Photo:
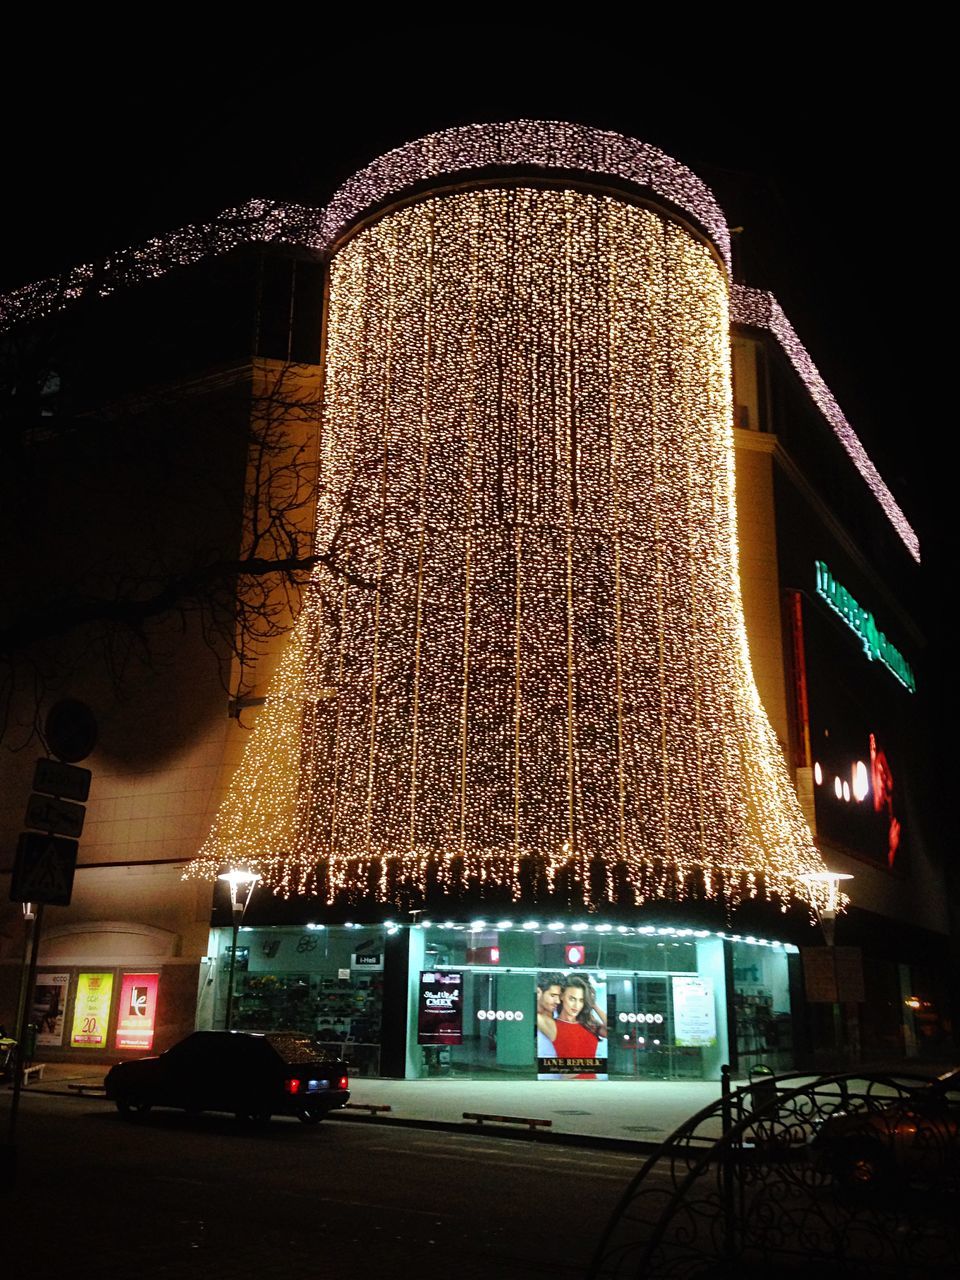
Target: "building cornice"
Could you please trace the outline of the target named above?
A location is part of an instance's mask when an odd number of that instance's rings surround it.
[[[731,322],[762,330],[772,335],[803,383],[815,404],[915,561],[920,562],[919,539],[868,455],[862,443],[843,413],[801,341],[772,293],[734,284],[731,295]]]

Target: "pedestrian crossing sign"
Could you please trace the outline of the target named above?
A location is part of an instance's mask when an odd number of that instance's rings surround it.
[[[70,904],[78,849],[78,841],[31,832],[20,835],[10,892],[11,901],[65,906]]]

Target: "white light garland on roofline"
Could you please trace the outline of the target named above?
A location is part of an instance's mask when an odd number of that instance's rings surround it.
[[[765,330],[774,336],[806,387],[812,398],[915,561],[920,562],[919,540],[827,386],[807,351],[772,293],[734,284],[731,296],[731,318],[733,322]]]

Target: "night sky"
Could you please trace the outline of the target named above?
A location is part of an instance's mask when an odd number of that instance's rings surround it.
[[[0,288],[7,288],[207,216],[256,194],[322,204],[343,179],[376,155],[422,133],[459,123],[521,117],[564,118],[624,132],[656,145],[685,162],[713,188],[732,225],[741,227],[741,273],[746,283],[773,290],[899,502],[935,557],[939,521],[927,498],[933,475],[916,445],[936,397],[928,376],[930,336],[914,318],[921,309],[917,249],[936,234],[919,220],[910,178],[933,157],[928,104],[898,90],[875,55],[851,65],[849,50],[791,47],[798,60],[794,71],[731,46],[728,58],[672,63],[677,51],[627,35],[601,44],[573,30],[524,43],[502,29],[431,31],[443,52],[429,54],[409,28],[394,46],[381,36],[371,53],[360,25],[334,31],[326,24],[267,37],[262,55],[183,50],[179,41],[152,39],[118,56],[47,48],[4,85],[8,234],[0,260]],[[886,53],[910,58],[909,37],[897,36]]]

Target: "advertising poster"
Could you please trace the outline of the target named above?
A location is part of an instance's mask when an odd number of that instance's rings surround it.
[[[463,1041],[462,1017],[463,985],[463,976],[461,972],[421,971],[420,978],[418,1013],[418,1045],[461,1045]]]
[[[153,1047],[159,977],[157,973],[141,974],[124,974],[121,985],[115,1043],[116,1049],[136,1049],[148,1051]]]
[[[36,1044],[40,1045],[61,1047],[63,1039],[65,1013],[69,984],[69,974],[38,974],[35,982],[31,1020],[37,1028]]]
[[[675,1044],[682,1047],[705,1047],[714,1045],[716,1041],[716,1019],[712,979],[695,976],[673,976],[673,990]]]
[[[538,1080],[574,1079],[607,1079],[608,1037],[606,1010],[606,984],[588,972],[578,970],[570,973],[546,972],[538,973],[536,991],[536,1033]]]
[[[70,1043],[71,1047],[102,1047],[106,1045],[114,977],[113,973],[79,973]]]

